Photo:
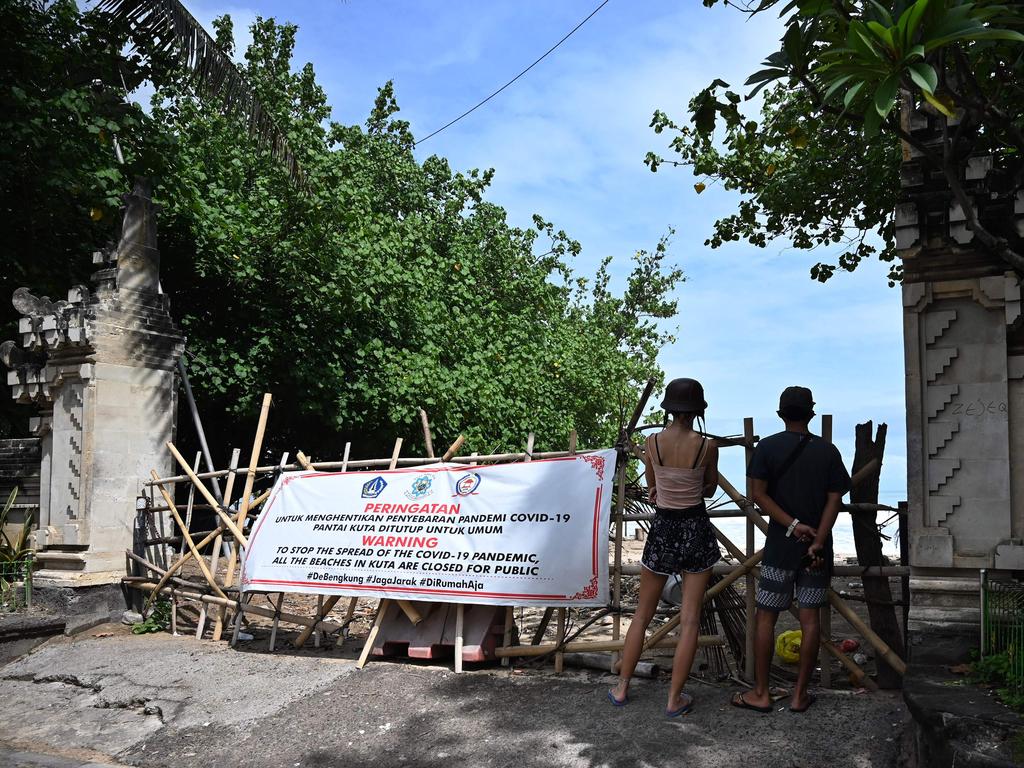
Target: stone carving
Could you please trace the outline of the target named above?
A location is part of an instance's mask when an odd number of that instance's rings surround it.
[[[12,396],[19,402],[34,404],[40,411],[30,424],[42,447],[39,529],[34,533],[44,581],[79,584],[115,580],[123,569],[124,549],[131,546],[135,500],[150,469],[170,470],[163,442],[173,438],[177,401],[176,365],[185,343],[171,317],[167,297],[159,292],[159,254],[156,248],[155,208],[146,182],[140,179],[126,199],[121,238],[115,248],[94,254],[93,290],[81,284],[69,288],[66,300],[52,301],[20,287],[11,299],[23,316],[19,322],[20,344],[9,341],[0,345],[0,359],[7,367]]]

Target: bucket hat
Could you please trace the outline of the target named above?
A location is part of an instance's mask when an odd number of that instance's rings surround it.
[[[680,378],[672,380],[667,386],[664,398],[660,406],[669,413],[693,413],[702,414],[707,406],[702,385],[698,381],[688,378]]]
[[[790,416],[814,416],[813,408],[815,404],[811,390],[805,387],[797,386],[789,386],[780,395],[778,414],[783,417]]]

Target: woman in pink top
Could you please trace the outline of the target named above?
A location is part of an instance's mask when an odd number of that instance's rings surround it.
[[[707,405],[702,386],[696,380],[683,378],[670,381],[661,405],[672,420],[665,429],[647,440],[645,459],[649,498],[657,509],[643,553],[638,607],[625,638],[618,685],[608,692],[608,698],[616,707],[627,704],[630,680],[640,656],[647,628],[657,608],[668,576],[683,573],[681,617],[666,714],[672,718],[691,710],[693,698],[683,692],[696,652],[703,598],[711,575],[711,568],[721,557],[703,498],[713,496],[718,483],[718,448],[694,426],[694,420],[702,418]]]

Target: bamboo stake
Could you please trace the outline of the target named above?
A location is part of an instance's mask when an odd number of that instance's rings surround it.
[[[211,588],[218,596],[227,598],[217,583],[206,564],[205,560],[200,554],[186,526],[164,486],[160,485],[157,487],[167,503],[171,508],[171,512],[180,528],[184,539],[192,555],[196,559],[200,569]],[[158,476],[154,469],[150,474],[154,477]]]
[[[367,662],[374,642],[379,632],[385,614],[388,606],[388,599],[381,599],[378,604],[378,609],[372,626],[363,647],[356,665],[357,669],[362,669]]]
[[[758,565],[763,555],[763,549],[747,559],[732,573],[726,576],[720,581],[707,590],[704,595],[703,602],[706,603],[723,591],[730,585]],[[680,623],[680,614],[678,613],[647,638],[642,649],[647,650],[655,645],[659,641],[670,633]]]
[[[280,620],[281,609],[283,601],[284,593],[279,593],[278,600],[274,611],[274,615],[271,633],[269,643],[269,650],[272,654],[275,649],[277,632]]]
[[[617,641],[612,640],[598,641],[578,641],[567,643],[561,646],[553,643],[541,645],[531,645],[495,648],[496,657],[503,658],[546,655],[561,647],[565,653],[575,653],[593,651],[621,651],[625,640],[621,639]],[[712,636],[698,636],[698,645],[702,647],[707,646],[722,646],[726,644],[725,638],[716,635]],[[655,647],[673,647],[677,641],[673,638],[660,640]]]
[[[241,602],[230,598],[224,599],[211,595],[194,592],[176,591],[181,597],[203,602],[218,607],[225,607],[271,619],[275,616],[275,611],[250,604],[242,605]],[[311,625],[314,620],[307,617],[280,611],[280,620],[286,623],[293,624],[304,627]],[[172,587],[164,587],[158,591],[154,583],[129,583],[129,587],[152,593],[157,592],[166,594],[171,591]],[[332,622],[322,621],[315,624],[329,633],[343,629],[342,625]]]
[[[832,688],[831,663],[826,650],[819,643],[818,663],[820,670],[820,683],[823,688]],[[832,617],[830,604],[819,608],[820,638],[831,644],[832,626]],[[833,439],[833,419],[831,414],[822,414],[821,419],[821,431],[823,440],[831,443]]]
[[[514,607],[510,605],[506,606],[503,637],[503,647],[509,647],[512,645],[512,636],[514,625]],[[535,436],[532,430],[528,435],[523,461],[528,462],[532,461],[532,456]],[[501,660],[502,666],[509,667],[511,664],[511,659],[507,657]]]
[[[366,664],[383,620],[389,606],[389,600],[385,598],[378,601],[378,607],[374,622],[365,642],[356,667],[361,668]],[[397,438],[393,451],[389,470],[393,470],[396,466],[403,442],[403,438]],[[461,434],[456,442],[461,446],[462,438]],[[450,453],[455,446],[449,449]]]
[[[158,583],[158,587],[163,588],[173,576],[187,561],[193,557],[191,550],[164,571],[160,581]],[[200,549],[226,530],[226,526],[222,523],[218,528],[211,532],[196,545],[196,549]],[[152,595],[147,602],[143,610],[146,610],[154,598]]]
[[[227,480],[223,497],[224,501],[224,506],[230,508],[235,479],[237,475],[237,469],[240,456],[240,449],[236,448],[232,452],[229,467],[230,473]],[[213,547],[213,553],[211,557],[211,569],[216,577],[222,542],[222,536],[218,535],[215,540]],[[219,643],[223,630],[223,612],[216,610],[212,639]],[[204,613],[196,638],[200,638],[206,618]]]
[[[829,641],[820,638],[820,646],[842,664],[851,674],[857,682],[872,691],[878,690],[878,686],[856,663]],[[738,560],[742,560],[744,554],[731,541],[726,535],[713,526],[716,535],[729,552]],[[791,605],[788,612],[795,618],[799,619],[799,611]],[[748,627],[747,632],[752,633],[754,628]]]
[[[465,605],[459,602],[456,607],[455,656],[455,673],[463,673],[463,668],[464,628],[464,617]],[[425,413],[421,410],[421,414],[423,414],[425,419]]]
[[[455,441],[449,448],[442,457],[441,461],[446,462],[452,460],[461,448],[465,440],[464,435],[460,434]],[[390,469],[394,469],[398,462],[394,460]]]
[[[906,663],[864,622],[856,614],[833,590],[829,588],[828,597],[830,603],[850,625],[870,643],[881,658],[901,675],[906,675]]]
[[[560,646],[564,643],[567,620],[567,609],[559,606],[557,615],[556,632],[556,644]],[[564,650],[557,650],[554,657],[554,670],[556,674],[561,674],[564,669]],[[570,431],[568,445],[570,455],[576,455],[578,435],[575,428]],[[610,658],[610,664],[614,666],[616,662],[616,655],[612,654]],[[618,639],[617,625],[613,634],[613,639]],[[618,570],[616,576],[621,577],[621,569]],[[539,644],[542,635],[535,644]],[[616,615],[616,621],[620,617]],[[551,615],[546,613],[547,617]]]
[[[755,675],[755,635],[754,631],[756,607],[755,602],[755,578],[752,572],[745,577],[745,609],[747,630],[745,635],[744,658],[745,656],[744,675],[748,681],[753,680]],[[748,417],[743,420],[745,447],[745,465],[749,466],[753,453],[752,439],[754,432],[753,417]],[[746,557],[750,557],[755,552],[755,542],[754,523],[748,518],[745,525],[746,539]],[[747,478],[747,498],[751,498],[752,492],[751,479]]]
[[[195,491],[194,485],[189,488],[187,499],[185,519],[186,526],[191,532],[191,523],[193,510]],[[193,466],[193,472],[198,471],[202,457],[202,453],[197,451]],[[183,536],[179,548],[179,557],[184,554],[186,544]]]
[[[434,458],[432,437],[427,414],[423,407],[419,408],[419,413],[423,430],[424,436],[426,453],[428,458]]]
[[[167,446],[178,463],[193,480],[195,486],[220,517],[236,539],[236,546],[247,547],[247,540],[237,524],[224,512],[213,497],[184,460],[184,458],[171,442],[166,442]],[[155,470],[152,474],[156,476]],[[173,506],[172,502],[167,503]],[[242,516],[242,520],[246,519]]]
[[[236,527],[241,527],[246,519],[250,505],[250,499],[255,478],[258,461],[262,448],[272,397],[270,393],[265,393],[263,399],[251,453],[247,475],[240,500],[238,513],[235,519]],[[234,582],[239,543],[236,538],[236,543],[232,548],[228,558],[227,571],[224,583],[226,587],[230,587]],[[225,618],[222,610],[220,618]]]
[[[330,596],[318,607],[317,618],[319,620],[327,616],[340,599],[340,596]],[[301,649],[311,634],[311,631],[303,631],[294,642],[294,647]],[[350,454],[351,442],[346,442],[344,450],[341,472],[347,471],[348,460]],[[343,625],[347,625],[352,616],[357,598],[352,598],[350,602],[349,610]],[[314,470],[313,464],[309,464],[303,468]]]

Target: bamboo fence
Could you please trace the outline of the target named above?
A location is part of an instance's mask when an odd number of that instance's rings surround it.
[[[567,451],[533,452],[534,436],[528,434],[524,452],[461,456],[461,435],[441,457],[435,457],[427,413],[420,410],[427,456],[417,458],[400,456],[403,440],[397,439],[390,458],[350,460],[351,444],[346,444],[342,460],[313,463],[299,450],[296,463],[287,463],[287,453],[277,465],[259,466],[272,398],[268,393],[263,401],[247,468],[239,469],[239,450],[233,452],[229,469],[197,473],[171,442],[167,445],[182,473],[162,478],[152,472],[148,507],[142,511],[141,534],[134,551],[127,551],[125,586],[145,593],[147,609],[158,596],[170,597],[175,608],[179,599],[198,606],[196,638],[204,637],[209,619],[213,615],[212,640],[221,641],[225,627],[232,626],[230,644],[237,644],[243,622],[254,616],[272,620],[268,649],[275,651],[280,623],[298,627],[293,646],[301,649],[311,636],[318,648],[326,635],[336,635],[342,644],[355,617],[358,602],[373,599],[349,597],[343,613],[331,615],[341,596],[319,597],[312,615],[283,610],[285,593],[269,593],[270,608],[253,603],[254,592],[241,593],[236,585],[240,547],[246,547],[245,529],[271,493],[254,494],[256,481],[271,479],[279,472],[303,469],[345,471],[375,467],[391,469],[444,462],[474,464],[522,461],[579,454],[575,430],[569,435]],[[620,456],[615,477],[615,502],[611,520],[610,604],[603,609],[544,608],[527,643],[516,638],[515,606],[507,606],[502,642],[495,655],[507,666],[517,658],[551,657],[556,672],[562,672],[565,654],[608,653],[609,670],[614,671],[623,645],[621,618],[636,608],[623,603],[623,578],[639,573],[639,566],[623,563],[624,528],[629,522],[643,526],[654,515],[626,511],[628,458],[644,455],[634,439],[645,428],[638,425],[654,385],[650,381],[616,444]],[[743,669],[734,663],[735,674],[753,680],[754,585],[763,551],[755,549],[755,530],[768,531],[761,512],[742,494],[720,472],[718,485],[735,506],[710,510],[712,518],[740,517],[746,520],[746,540],[742,549],[715,527],[717,539],[734,562],[715,565],[713,581],[705,596],[706,616],[713,601],[722,598],[738,616],[725,616],[721,602],[716,603],[723,627],[740,627],[745,636],[744,648],[734,648],[734,657],[743,656]],[[821,664],[823,685],[830,685],[830,659],[836,659],[859,685],[876,688],[868,674],[832,642],[832,609],[892,667],[903,673],[906,665],[833,589],[828,590],[829,606],[822,609]],[[677,613],[647,636],[643,650],[673,646],[681,614]],[[752,419],[745,419],[743,437],[713,437],[718,447],[743,447],[748,461],[757,440]],[[373,621],[359,656],[358,667],[366,664],[390,600],[377,600]],[[193,534],[178,510],[185,508],[186,518],[194,510],[213,510],[217,523],[214,530]],[[904,567],[835,567],[835,575],[903,576],[908,569]],[[464,606],[456,606],[455,670],[462,671],[461,647]],[[611,617],[611,638],[579,639],[601,620]],[[425,604],[398,600],[397,604],[413,624],[419,624]],[[169,512],[180,532],[180,537],[162,535],[155,518]],[[204,482],[227,478],[222,504],[218,503]],[[704,633],[698,643],[705,648],[728,646],[725,636]],[[174,486],[189,483],[188,504],[174,502]],[[876,460],[852,478],[855,484],[879,469]],[[846,511],[888,510],[883,505],[845,505]],[[182,568],[193,560],[201,578],[186,578]],[[231,506],[237,475],[244,474],[244,489]],[[746,584],[743,602],[732,590],[740,579]],[[581,628],[569,634],[574,612],[576,622],[589,615]],[[823,417],[823,432],[831,432],[831,417]],[[554,637],[546,642],[551,619],[555,618]],[[194,503],[195,492],[205,503]],[[179,552],[167,549],[178,542]]]

